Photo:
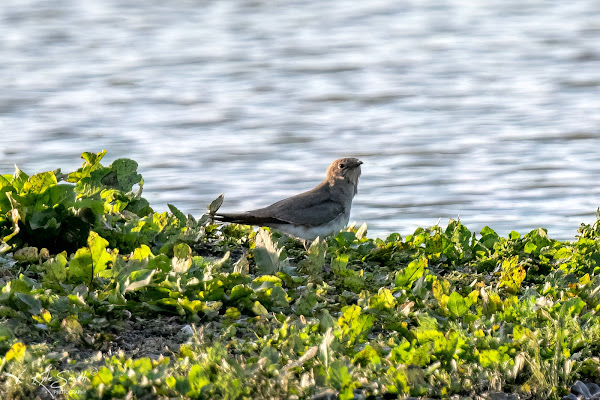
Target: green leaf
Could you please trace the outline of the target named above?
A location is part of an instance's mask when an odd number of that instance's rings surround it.
[[[257,270],[260,275],[273,275],[280,270],[282,263],[280,260],[283,248],[278,248],[273,241],[269,232],[262,228],[259,228],[256,238],[256,244],[254,250],[254,258],[256,262]]]
[[[497,350],[491,349],[489,350],[481,350],[479,354],[479,361],[482,367],[486,367],[485,368],[499,365],[501,358],[500,354]]]
[[[167,204],[168,207],[172,214],[179,220],[182,225],[184,225],[187,223],[187,219],[185,215],[178,209],[173,205],[171,204]]]
[[[269,315],[269,313],[267,309],[258,301],[255,301],[253,306],[252,309],[252,310],[256,315],[265,317]]]
[[[316,278],[322,275],[324,264],[325,266],[325,258],[327,247],[326,241],[320,238],[318,238],[312,242],[307,252],[307,258],[303,260],[298,264],[298,268],[302,273],[310,276]]]
[[[92,165],[96,165],[99,164],[102,159],[105,155],[107,151],[105,148],[104,150],[98,153],[85,152],[81,154],[81,158],[85,160],[86,160],[86,164]]]
[[[338,320],[339,329],[335,333],[339,339],[352,345],[357,342],[363,342],[373,326],[374,320],[374,315],[361,314],[361,308],[355,304],[350,306],[347,306],[342,309],[342,315]]]
[[[112,180],[109,184],[105,183],[108,175],[104,178],[103,183],[107,184],[107,186],[114,187],[124,192],[130,192],[135,184],[140,183],[142,176],[137,173],[138,164],[134,160],[123,158],[122,159],[118,159],[113,162],[110,167],[116,174],[116,181]]]
[[[90,252],[89,248],[85,247],[77,250],[75,254],[71,259],[68,264],[67,275],[69,280],[75,283],[89,282],[92,277],[92,256]]]
[[[332,270],[336,275],[345,276],[347,275],[347,268],[346,268],[349,262],[349,255],[347,254],[341,254],[331,260],[331,268]]]
[[[529,242],[525,244],[524,248],[524,252],[529,254],[535,252],[536,249],[537,251],[537,247],[535,243]]]
[[[30,193],[38,195],[42,194],[51,187],[57,185],[57,180],[53,171],[36,174],[30,177],[24,184],[20,192],[21,196]]]
[[[335,388],[339,391],[341,391],[350,385],[353,381],[353,377],[349,372],[347,366],[343,364],[342,360],[335,360],[331,365],[328,370],[329,378],[334,388]]]
[[[224,194],[222,194],[214,200],[209,204],[207,208],[208,208],[209,215],[214,215],[218,210],[222,204],[224,200]]]
[[[147,258],[152,258],[154,257],[151,250],[147,245],[143,244],[142,245],[134,250],[132,258],[133,259],[141,261]]]
[[[29,177],[28,175],[19,169],[17,165],[15,165],[15,170],[12,181],[12,185],[16,190],[20,192],[25,184]]]
[[[188,245],[184,243],[179,244],[174,246],[173,250],[174,252],[174,256],[172,259],[172,271],[178,274],[182,274],[188,271],[192,263],[192,250]]]
[[[414,282],[422,276],[428,264],[427,258],[423,258],[417,259],[410,262],[408,266],[401,271],[397,271],[395,279],[395,286],[401,288],[410,288]]]
[[[28,312],[34,315],[38,315],[41,313],[42,307],[40,300],[31,295],[23,293],[16,293],[16,297],[23,303],[27,306]]]
[[[93,376],[92,381],[93,386],[97,386],[101,383],[105,385],[109,385],[112,383],[113,379],[113,373],[106,367],[100,367],[96,375]]]
[[[6,362],[11,361],[9,360],[15,359],[20,362],[24,360],[26,349],[26,345],[25,345],[21,342],[15,342],[10,348],[7,352],[4,358]],[[9,375],[7,374],[7,376],[11,376]]]
[[[464,298],[457,292],[455,291],[450,294],[448,301],[448,308],[452,316],[459,317],[463,315],[468,311],[468,307]]]
[[[373,296],[369,299],[369,308],[375,308],[381,310],[390,310],[394,308],[396,304],[396,301],[392,293],[389,289],[385,288],[380,288],[377,295]]]
[[[246,285],[240,284],[238,284],[232,288],[229,296],[231,301],[235,301],[242,298],[247,297],[253,294],[254,292],[253,290]]]
[[[130,291],[134,291],[138,290],[147,286],[151,283],[153,277],[157,270],[146,270],[139,276],[137,280],[129,284],[125,289],[123,293]]]
[[[109,244],[107,240],[103,238],[95,232],[90,231],[87,242],[90,252],[93,264],[93,268],[94,274],[98,274],[100,272],[106,269],[107,263],[114,262],[114,257],[106,251],[106,248]]]
[[[66,266],[67,264],[66,253],[64,252],[57,255],[53,258],[49,260],[44,263],[46,274],[43,279],[52,279],[56,283],[60,283],[65,281],[67,277],[67,271]]]
[[[526,276],[526,272],[524,268],[519,264],[519,256],[515,255],[509,259],[504,260],[502,263],[502,268],[500,282],[499,287],[506,287],[514,292],[519,290],[523,281]]]
[[[200,365],[196,364],[191,367],[188,375],[188,379],[191,392],[185,394],[192,397],[199,397],[201,392],[199,391],[205,386],[210,384],[210,380],[205,374]]]

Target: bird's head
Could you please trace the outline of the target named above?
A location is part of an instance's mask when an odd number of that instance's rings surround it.
[[[354,185],[354,194],[356,194],[358,181],[361,174],[361,165],[363,162],[356,158],[349,157],[347,158],[342,158],[335,161],[330,165],[327,171],[327,179],[331,185],[335,185],[343,182]]]

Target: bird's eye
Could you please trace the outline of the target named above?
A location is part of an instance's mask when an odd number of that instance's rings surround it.
[[[341,169],[345,168],[345,164],[344,163],[340,163],[342,164],[339,164],[339,166]]]

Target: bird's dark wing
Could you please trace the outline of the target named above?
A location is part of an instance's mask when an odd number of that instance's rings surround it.
[[[344,205],[331,199],[329,186],[324,182],[312,190],[287,198],[273,204],[267,207],[253,210],[242,213],[219,213],[214,215],[214,219],[223,222],[231,222],[243,224],[258,225],[268,226],[272,224],[288,224],[310,226],[318,226],[332,221],[345,211]]]
[[[213,215],[213,219],[222,222],[228,222],[241,224],[252,225],[266,226],[270,224],[284,224],[288,222],[276,219],[278,218],[268,217],[261,217],[253,215],[248,212],[243,213],[218,213]]]
[[[324,185],[321,185],[310,191],[282,200],[267,207],[260,209],[249,211],[246,213],[261,218],[273,218],[288,224],[311,226],[318,226],[333,220],[345,211],[344,207],[341,203],[331,200],[328,187]]]

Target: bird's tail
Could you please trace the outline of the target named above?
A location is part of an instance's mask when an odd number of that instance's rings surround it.
[[[270,224],[280,224],[285,222],[276,218],[270,217],[259,217],[247,212],[245,213],[219,213],[212,216],[215,221],[241,224],[250,225],[267,226]]]

